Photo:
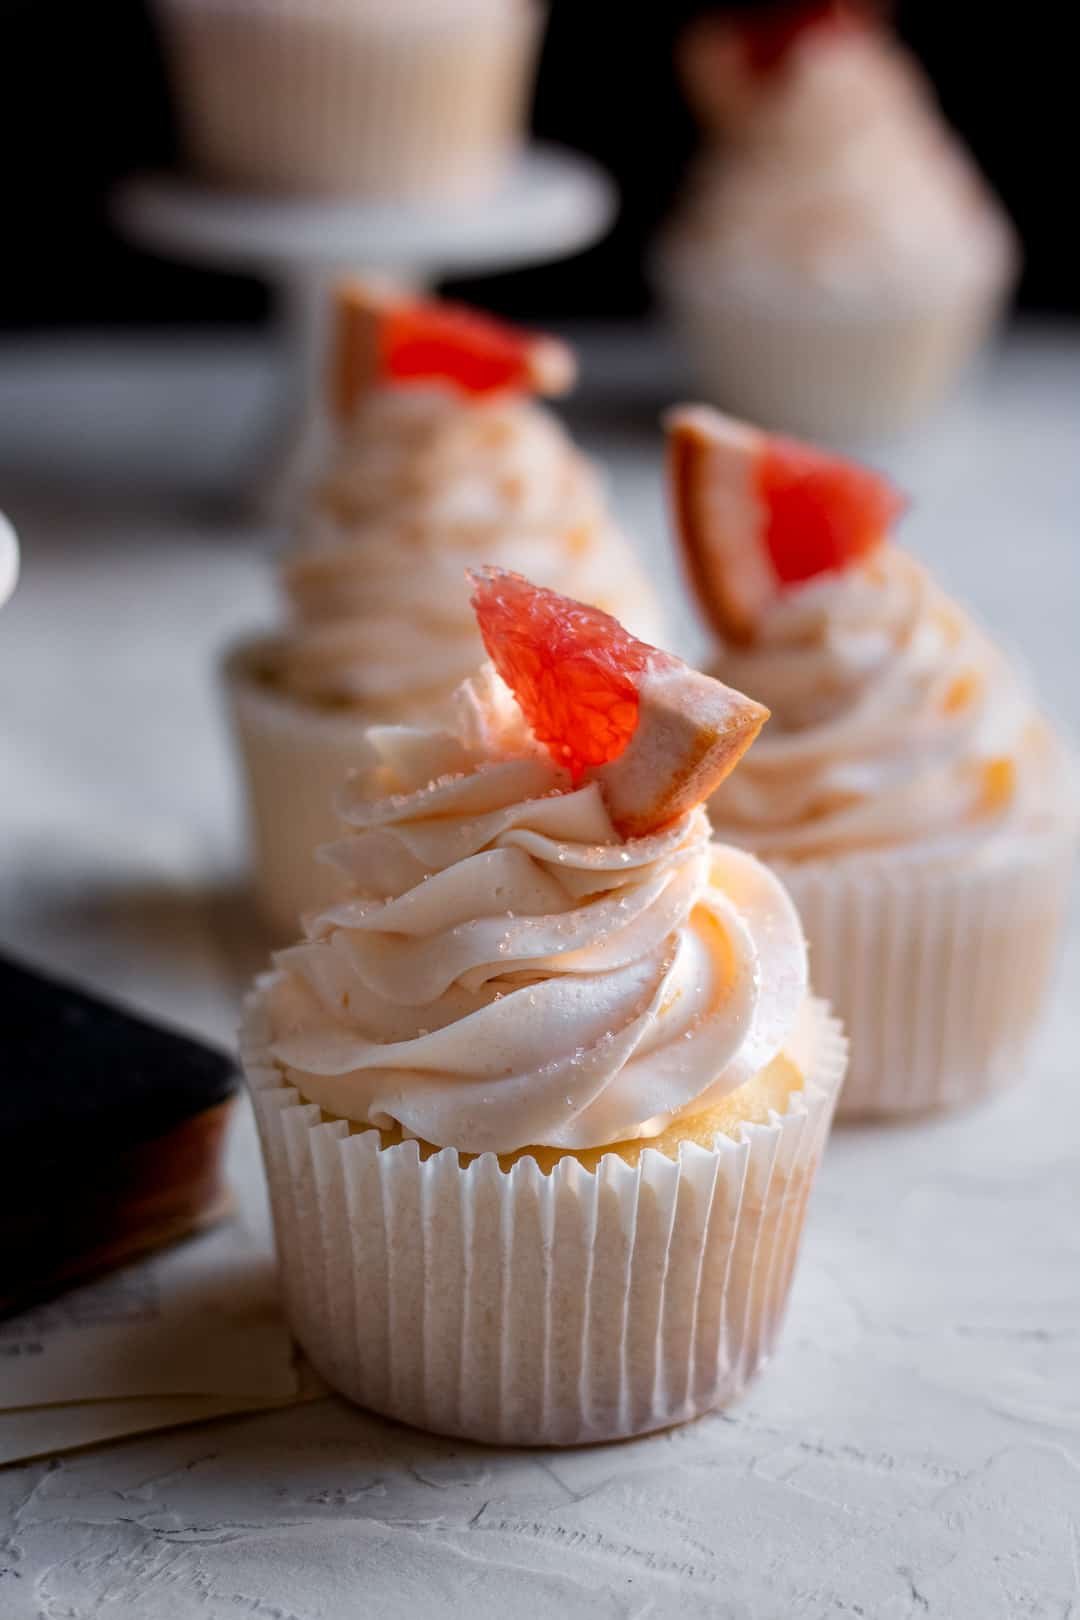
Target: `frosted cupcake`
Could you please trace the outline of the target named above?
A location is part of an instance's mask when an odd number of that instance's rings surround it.
[[[836,1005],[851,1038],[852,1060],[840,1107],[845,1116],[900,1114],[967,1103],[1020,1078],[1059,942],[1076,837],[1078,800],[1074,765],[1018,671],[977,624],[886,533],[903,503],[879,475],[696,407],[674,412],[670,423],[671,477],[676,516],[701,605],[724,641],[714,668],[768,703],[773,716],[767,737],[709,805],[717,836],[754,850],[780,875],[798,906],[809,944],[815,985]]]
[[[611,611],[652,641],[664,639],[657,600],[610,515],[596,473],[534,393],[558,393],[573,383],[574,359],[566,347],[442,303],[416,303],[369,284],[351,284],[341,295],[332,389],[338,431],[328,470],[313,492],[281,574],[290,617],[283,634],[246,642],[233,653],[228,670],[230,698],[247,774],[260,904],[278,937],[290,937],[302,911],[331,897],[338,881],[331,868],[314,863],[312,851],[336,832],[330,801],[348,769],[360,763],[365,728],[378,722],[439,722],[448,717],[453,690],[483,659],[465,580],[465,567],[493,560]]]
[[[781,429],[834,439],[863,438],[904,427],[939,400],[978,349],[1003,307],[1016,275],[1018,251],[1013,229],[964,148],[946,126],[919,67],[880,23],[853,7],[833,3],[778,8],[757,19],[701,21],[683,42],[682,61],[688,90],[711,136],[660,254],[660,278],[703,388],[716,403]]]
[[[844,1065],[843,1039],[822,1004],[808,999],[804,945],[795,913],[778,881],[746,853],[713,845],[700,799],[735,763],[761,726],[765,710],[632,638],[605,615],[490,570],[475,591],[488,646],[518,699],[489,667],[463,687],[454,728],[374,730],[371,769],[352,778],[338,801],[347,834],[329,852],[351,882],[348,896],[309,920],[305,942],[281,953],[249,1004],[244,1059],[261,1127],[288,1315],[305,1352],[334,1387],[375,1411],[441,1432],[494,1442],[564,1444],[626,1436],[683,1420],[735,1397],[775,1347],[809,1196]]]
[[[528,113],[543,12],[534,0],[374,0],[155,0],[190,161],[208,178],[238,188],[302,194],[343,194],[366,200],[475,198],[495,189],[519,146]]]

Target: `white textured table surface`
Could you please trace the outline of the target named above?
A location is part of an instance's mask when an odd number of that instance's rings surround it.
[[[307,1620],[426,1615],[715,1616],[778,1620],[839,1616],[1059,1620],[1080,1615],[1080,935],[1076,929],[1026,1087],[963,1120],[835,1134],[818,1188],[781,1355],[735,1410],[644,1441],[568,1453],[489,1452],[398,1429],[334,1401],[159,1435],[0,1472],[0,1617],[4,1620],[224,1620],[239,1615]],[[0,354],[0,499],[23,532],[24,579],[0,621],[0,940],[213,1036],[228,1038],[239,984],[260,957],[238,896],[238,832],[212,667],[223,642],[273,613],[266,537],[216,518],[206,496],[245,447],[265,367],[250,345],[171,340],[8,346]],[[1016,338],[972,392],[914,443],[882,456],[916,497],[906,538],[1024,652],[1059,714],[1080,730],[1080,335],[1054,330]],[[575,408],[575,426],[610,461],[618,504],[657,569],[676,586],[664,545],[655,410],[672,395],[665,359],[639,341],[631,351],[594,344],[586,371],[610,379]],[[257,1177],[247,1126],[236,1143],[237,1174]]]

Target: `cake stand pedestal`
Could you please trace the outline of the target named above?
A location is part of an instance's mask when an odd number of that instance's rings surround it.
[[[583,249],[604,234],[614,217],[618,200],[611,179],[590,160],[561,149],[537,145],[526,149],[498,191],[475,203],[359,203],[337,199],[283,199],[221,190],[172,174],[148,174],[124,182],[114,197],[115,217],[130,237],[166,256],[213,268],[252,274],[273,285],[283,374],[275,426],[252,490],[257,507],[278,517],[283,513],[314,462],[324,430],[321,390],[330,286],[343,272],[383,272],[419,286],[431,286],[449,275],[474,275],[555,260]]]

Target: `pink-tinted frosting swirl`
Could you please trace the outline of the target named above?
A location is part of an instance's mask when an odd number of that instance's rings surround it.
[[[609,516],[598,479],[551,412],[531,401],[506,395],[469,404],[440,388],[378,389],[366,399],[345,434],[329,473],[317,487],[282,575],[292,623],[282,643],[278,681],[295,697],[328,705],[356,707],[381,720],[446,719],[452,692],[482,662],[482,649],[468,597],[465,570],[485,563],[505,567],[612,612],[652,643],[664,639],[658,604],[627,542]]]
[[[768,705],[773,718],[751,753],[714,796],[709,807],[717,833],[771,858],[799,859],[938,842],[945,848],[1007,823],[1027,823],[1059,798],[1068,787],[1061,748],[1038,713],[1024,681],[982,630],[899,547],[887,546],[864,566],[788,592],[768,615],[751,645],[726,650],[715,672]]]

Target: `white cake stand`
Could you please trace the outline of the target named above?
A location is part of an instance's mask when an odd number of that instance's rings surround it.
[[[322,424],[320,399],[329,285],[341,272],[361,270],[389,273],[419,285],[430,285],[452,274],[473,275],[555,260],[585,248],[605,232],[615,215],[618,199],[611,179],[590,160],[558,148],[534,146],[525,151],[498,191],[476,203],[359,203],[337,199],[282,199],[224,191],[176,175],[154,174],[131,179],[118,190],[113,203],[118,222],[131,237],[165,255],[205,266],[255,274],[274,286],[285,375],[277,431],[254,493],[260,507],[278,514],[289,501],[317,453]]]

